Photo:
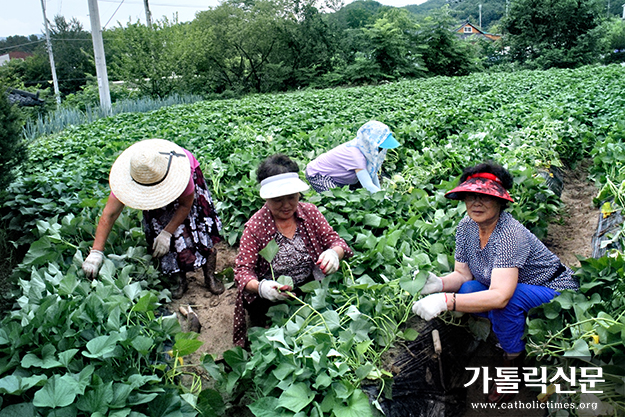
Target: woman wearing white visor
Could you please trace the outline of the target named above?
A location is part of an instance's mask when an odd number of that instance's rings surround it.
[[[292,277],[295,288],[314,279],[313,276],[318,279],[337,271],[341,259],[350,257],[353,253],[346,243],[331,227],[314,204],[299,202],[300,193],[308,190],[309,186],[298,177],[299,166],[287,156],[282,154],[276,154],[263,161],[257,169],[257,179],[261,184],[260,195],[266,202],[260,210],[255,213],[245,225],[236,260],[235,275],[238,291],[235,307],[233,341],[236,346],[245,346],[246,342],[247,327],[246,310],[253,325],[265,325],[267,309],[276,302],[284,300],[287,296],[285,292],[293,290],[290,286],[284,286],[273,280],[272,276],[286,275]],[[259,253],[272,239],[277,243],[279,250],[270,265]]]
[[[378,175],[388,149],[392,149],[401,145],[395,138],[386,124],[373,120],[366,123],[360,127],[355,138],[332,149],[322,154],[308,164],[306,170],[306,179],[318,193],[331,189],[348,185],[352,186],[358,183],[372,193],[376,192],[381,190]]]

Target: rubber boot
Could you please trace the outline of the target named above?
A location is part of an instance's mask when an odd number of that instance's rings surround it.
[[[207,258],[206,264],[204,264],[203,269],[205,285],[209,290],[212,294],[217,295],[222,294],[225,289],[224,285],[219,278],[218,279],[215,275],[217,251],[214,247],[211,252]]]
[[[177,274],[177,276],[178,286],[172,290],[171,289],[172,294],[172,298],[176,299],[180,299],[187,290],[188,288],[188,284],[185,272],[181,272]]]
[[[486,398],[487,401],[491,403],[500,403],[509,402],[515,397],[516,393],[500,393],[497,388],[497,384],[493,383]],[[516,354],[512,354],[504,353],[502,364],[503,367],[511,367],[519,369],[523,366],[523,364],[525,357],[525,351]]]

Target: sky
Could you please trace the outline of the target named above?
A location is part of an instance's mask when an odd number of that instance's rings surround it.
[[[19,35],[27,36],[33,34],[41,34],[45,32],[42,5],[42,0],[0,0],[0,37],[5,37]],[[144,0],[98,0],[98,6],[101,25],[105,28],[115,27],[120,23],[124,25],[130,20],[145,22]],[[159,19],[164,16],[170,19],[176,12],[180,22],[193,20],[196,12],[206,10],[219,4],[219,0],[149,0],[149,8],[154,20]],[[82,22],[84,30],[91,31],[90,19],[88,13],[88,0],[43,0],[48,21],[52,21],[55,15],[63,15],[68,22],[74,16]],[[382,4],[398,7],[413,4],[421,4],[426,0],[376,0]],[[344,1],[348,4],[351,0]]]

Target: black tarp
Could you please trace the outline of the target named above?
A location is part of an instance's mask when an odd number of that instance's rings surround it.
[[[394,375],[391,390],[392,398],[381,398],[379,402],[386,417],[429,417],[458,416],[463,414],[466,408],[467,389],[463,385],[468,381],[466,366],[475,354],[480,344],[466,328],[452,325],[448,325],[437,319],[427,322],[415,317],[409,325],[420,333],[415,340],[393,350],[390,354],[387,362],[391,362]],[[432,332],[435,328],[438,332],[442,346],[441,365],[434,350]],[[372,400],[379,395],[378,386],[362,387]]]

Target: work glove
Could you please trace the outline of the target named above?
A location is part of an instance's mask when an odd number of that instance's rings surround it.
[[[321,254],[317,262],[324,274],[328,275],[337,271],[340,263],[338,253],[332,249],[328,249]]]
[[[104,256],[103,252],[98,250],[92,249],[82,265],[82,269],[87,277],[87,278],[92,279],[97,277],[100,268],[103,262]]]
[[[448,310],[446,299],[446,293],[435,293],[427,296],[415,302],[412,308],[413,313],[428,321],[437,316],[443,312]]]
[[[443,291],[443,283],[442,279],[437,276],[431,272],[430,272],[428,276],[427,280],[424,286],[421,291],[421,294],[424,295],[436,293]]]
[[[273,302],[285,300],[289,295],[285,292],[280,291],[287,291],[292,290],[290,286],[281,284],[276,281],[264,279],[259,282],[258,289],[258,293],[260,297],[268,300]]]
[[[152,249],[153,249],[153,257],[159,258],[169,252],[171,241],[172,234],[166,231],[167,230],[162,230],[159,234],[154,241]]]

